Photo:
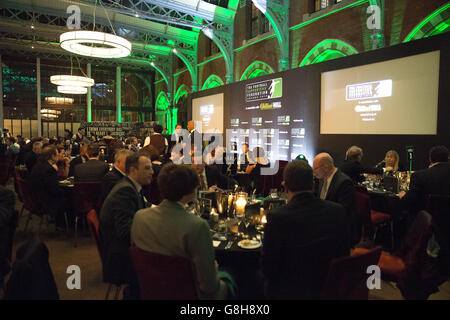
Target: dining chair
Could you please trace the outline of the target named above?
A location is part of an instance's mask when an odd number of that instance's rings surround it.
[[[322,296],[322,299],[327,300],[368,300],[368,296],[369,290],[367,284],[367,280],[369,276],[367,272],[369,266],[377,265],[383,248],[379,246],[375,248],[359,254],[335,259],[331,262],[328,274],[325,283]]]
[[[73,200],[73,204],[75,211],[75,234],[74,247],[77,247],[78,229],[78,222],[81,218],[83,222],[88,212],[93,209],[97,212],[100,212],[103,202],[102,181],[96,181],[94,182],[74,182]]]
[[[146,251],[133,246],[129,249],[131,259],[137,274],[140,290],[140,298],[143,300],[197,300],[198,296],[195,284],[190,261],[186,258],[175,256],[169,256]]]
[[[448,279],[448,275],[442,278],[436,267],[437,260],[429,257],[427,250],[428,244],[432,234],[432,217],[427,211],[420,211],[414,220],[409,229],[405,239],[404,246],[397,255],[393,255],[383,252],[380,257],[378,265],[381,270],[381,278],[387,281],[396,282],[404,297],[421,296],[421,300],[425,298],[436,290],[440,282]],[[369,249],[361,248],[356,248],[351,255],[357,255],[367,253]]]
[[[372,239],[375,241],[378,231],[381,227],[385,226],[389,226],[390,231],[391,249],[393,252],[395,243],[394,242],[394,226],[392,217],[390,214],[372,209],[371,204],[370,195],[366,188],[360,185],[355,191],[355,205],[357,213],[359,218],[362,223],[363,227],[365,226],[366,230],[363,231],[363,236],[368,234],[368,232],[373,233]],[[368,217],[370,218],[370,223],[368,218]]]
[[[88,212],[88,213],[86,217],[90,233],[96,244],[96,245],[102,265],[103,265],[103,258],[101,240],[99,230],[99,220],[96,211],[93,209]],[[121,288],[121,285],[115,284],[114,283],[115,289],[114,300],[118,299]],[[105,300],[108,300],[111,289],[113,285],[112,283],[108,283],[108,286],[107,291],[105,296]]]

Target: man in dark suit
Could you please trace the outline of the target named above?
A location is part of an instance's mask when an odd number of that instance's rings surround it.
[[[58,161],[58,153],[55,145],[48,145],[42,149],[41,157],[34,166],[30,176],[30,181],[33,194],[39,205],[41,210],[56,220],[56,225],[60,226],[64,225],[63,214],[68,208],[68,203],[64,191],[58,182],[56,161]]]
[[[103,161],[99,161],[100,145],[96,143],[88,145],[87,154],[89,159],[87,162],[77,165],[75,169],[74,176],[74,182],[82,182],[101,181],[106,174],[108,173],[109,169],[109,165]]]
[[[275,209],[268,214],[268,220],[265,230],[262,254],[262,270],[265,280],[265,291],[268,299],[319,299],[327,274],[331,260],[338,257],[349,255],[350,251],[346,215],[344,208],[339,204],[323,200],[315,197],[312,191],[313,181],[313,172],[311,168],[305,161],[295,160],[287,165],[283,172],[284,178],[283,184],[289,204]]]
[[[33,143],[32,150],[26,154],[25,159],[25,164],[29,173],[31,173],[33,168],[36,163],[41,152],[43,146],[42,141],[37,141]]]
[[[363,156],[363,151],[360,147],[356,146],[351,146],[346,153],[346,158],[342,165],[339,168],[340,170],[352,179],[355,183],[359,183],[364,181],[363,173],[378,174],[383,174],[383,170],[380,168],[365,168],[361,165],[361,161]]]
[[[115,160],[113,168],[104,176],[102,180],[103,190],[104,195],[103,197],[105,200],[109,193],[113,188],[122,178],[126,176],[126,158],[133,153],[131,150],[121,149],[116,152],[114,156]]]
[[[203,136],[202,134],[195,129],[195,124],[193,120],[189,121],[187,125],[187,129],[189,133],[188,139],[190,144],[194,144],[198,147],[196,148],[204,147]]]
[[[194,154],[191,158],[192,163],[192,167],[195,169],[199,176],[200,181],[200,185],[199,190],[205,191],[209,190],[214,191],[217,187],[223,189],[227,189],[228,185],[228,178],[222,174],[219,169],[215,166],[207,166],[205,165],[201,156],[196,157]]]
[[[88,150],[88,141],[87,143],[86,141],[82,143],[80,149],[80,153],[78,156],[71,160],[69,168],[69,171],[68,176],[72,177],[73,176],[74,176],[75,171],[75,167],[79,165],[88,161],[87,148]]]
[[[117,284],[130,284],[129,298],[138,298],[137,283],[129,255],[131,225],[135,214],[139,210],[144,208],[146,200],[141,194],[142,186],[147,185],[151,183],[153,171],[150,159],[145,155],[138,153],[133,153],[126,158],[126,174],[128,175],[115,185],[105,200],[100,213],[100,236],[103,247],[103,278],[105,282]]]
[[[319,188],[317,195],[322,199],[335,202],[340,204],[345,208],[347,215],[348,226],[351,231],[353,244],[357,243],[360,239],[361,234],[361,230],[357,230],[357,224],[358,226],[356,213],[354,205],[354,185],[352,180],[344,173],[334,166],[334,160],[328,153],[321,153],[315,157],[313,162],[314,174],[319,181]]]
[[[450,163],[448,162],[449,150],[444,146],[436,146],[431,148],[429,154],[430,166],[426,169],[417,171],[411,175],[409,190],[406,192],[402,191],[399,195],[405,205],[411,208],[416,212],[426,208],[428,195],[433,194],[439,194],[450,195]]]

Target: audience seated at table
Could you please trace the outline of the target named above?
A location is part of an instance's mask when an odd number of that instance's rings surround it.
[[[429,152],[429,158],[430,164],[429,168],[414,172],[411,176],[409,190],[406,192],[402,191],[399,195],[402,200],[405,204],[416,212],[426,208],[428,195],[432,194],[435,195],[450,195],[450,164],[448,161],[449,151],[446,146],[433,146]]]
[[[80,154],[71,160],[69,170],[69,176],[74,176],[75,168],[77,166],[82,163],[84,163],[88,161],[88,156],[87,151],[89,144],[89,142],[87,141],[83,141],[80,147]]]
[[[404,167],[400,161],[400,158],[398,153],[394,150],[389,150],[386,154],[384,160],[378,164],[375,168],[380,169],[381,169],[389,174],[393,172],[400,171],[405,171]]]
[[[346,209],[348,226],[351,236],[352,244],[356,243],[360,240],[361,232],[357,227],[357,218],[354,205],[354,188],[353,181],[343,172],[334,166],[334,159],[327,153],[321,153],[315,157],[313,162],[314,174],[319,181],[319,188],[317,191],[317,195],[322,199],[338,203]]]
[[[126,160],[128,156],[132,154],[132,150],[123,149],[119,149],[115,154],[115,159],[114,164],[111,170],[103,177],[102,182],[103,198],[105,199],[114,186],[126,175],[125,170],[126,172]]]
[[[134,245],[143,250],[163,255],[181,257],[191,260],[193,273],[200,299],[225,299],[227,294],[227,288],[225,283],[219,279],[218,271],[215,262],[215,255],[209,226],[206,220],[191,214],[186,209],[186,205],[195,199],[199,182],[197,171],[188,166],[184,165],[167,164],[163,168],[158,177],[161,193],[164,199],[160,205],[138,211],[134,217],[131,232],[131,240]]]
[[[70,205],[66,198],[64,191],[59,184],[57,173],[58,169],[56,163],[58,160],[58,152],[55,145],[48,145],[43,148],[39,159],[33,168],[30,177],[31,188],[40,207],[43,212],[56,220],[56,226],[64,226],[64,221],[63,214],[68,211]]]
[[[364,179],[363,173],[378,174],[382,174],[383,170],[380,168],[366,168],[361,165],[361,160],[363,156],[363,151],[360,147],[356,146],[351,146],[347,151],[345,160],[339,168],[340,170],[352,179],[355,184],[363,182],[365,178]]]
[[[321,293],[331,260],[338,257],[349,255],[350,251],[349,241],[350,237],[345,209],[339,204],[317,198],[312,192],[313,184],[313,170],[305,161],[295,160],[287,165],[283,174],[285,179],[282,183],[288,199],[288,204],[277,208],[268,213],[262,252],[262,269],[265,280],[265,291],[268,299],[320,299]]]
[[[270,167],[270,163],[267,157],[263,148],[261,147],[255,147],[252,154],[253,156],[253,164],[249,164],[246,169],[246,173],[248,174],[253,185],[252,191],[253,191],[257,194],[261,195],[263,191],[264,183],[264,176],[261,169]]]
[[[150,159],[146,156],[140,153],[133,153],[126,158],[125,172],[127,176],[125,177],[115,185],[104,201],[99,217],[100,223],[99,230],[103,248],[103,281],[116,284],[129,284],[130,288],[126,295],[127,298],[134,299],[138,298],[137,280],[131,262],[129,255],[130,237],[131,226],[134,216],[137,211],[146,207],[146,199],[141,195],[142,186],[150,184],[152,180],[153,171]]]
[[[109,169],[109,165],[103,161],[99,160],[100,149],[100,145],[98,143],[88,144],[87,154],[89,160],[76,166],[74,170],[74,182],[82,182],[101,181],[106,174],[108,173]]]

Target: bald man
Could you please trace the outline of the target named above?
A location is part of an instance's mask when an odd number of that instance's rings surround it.
[[[327,153],[320,153],[314,158],[313,165],[314,174],[320,181],[318,192],[318,196],[322,199],[338,203],[342,205],[345,208],[353,240],[351,244],[355,244],[359,242],[361,236],[361,232],[354,207],[354,188],[353,181],[344,173],[334,166],[334,159]]]

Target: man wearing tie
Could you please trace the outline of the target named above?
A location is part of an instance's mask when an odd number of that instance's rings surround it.
[[[138,298],[137,280],[133,269],[129,255],[131,225],[135,214],[139,210],[147,207],[147,200],[142,194],[142,186],[150,184],[152,180],[153,171],[151,162],[149,158],[143,154],[139,153],[133,153],[126,158],[125,168],[126,176],[115,185],[105,200],[100,213],[100,236],[103,246],[102,250],[103,262],[103,277],[105,282],[116,284],[129,284],[130,288],[128,297],[134,299]]]
[[[338,203],[344,207],[346,211],[350,230],[352,235],[353,243],[359,242],[361,233],[361,230],[357,230],[356,215],[354,204],[354,188],[353,181],[344,173],[334,166],[334,159],[327,153],[321,153],[314,158],[313,167],[314,174],[320,181],[319,185],[318,196],[322,199]]]

